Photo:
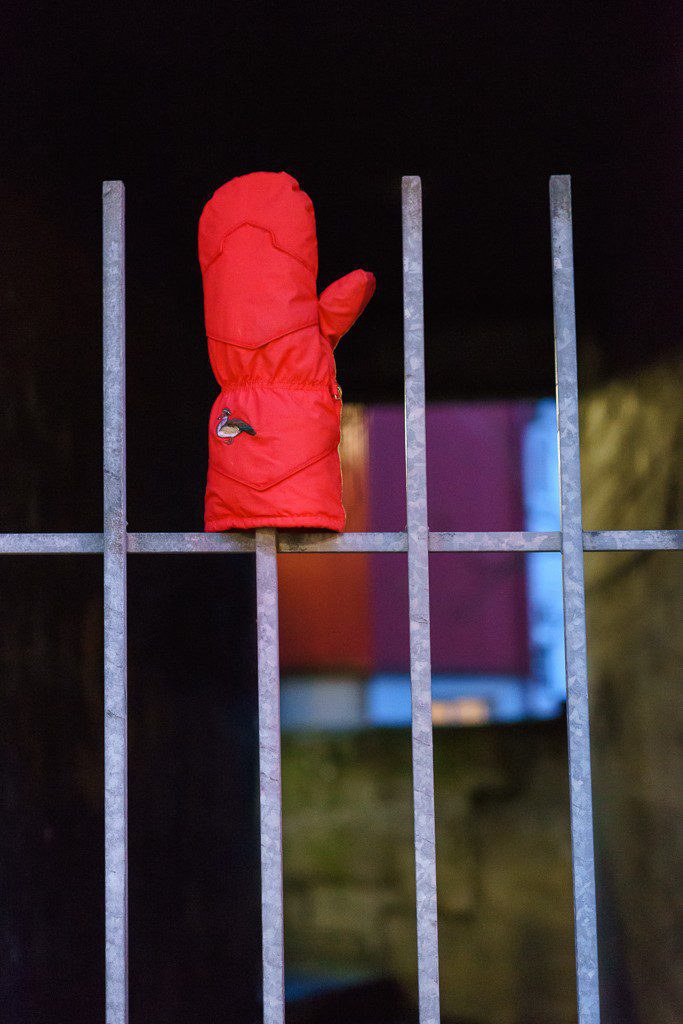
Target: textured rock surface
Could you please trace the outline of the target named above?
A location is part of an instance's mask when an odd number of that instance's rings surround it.
[[[592,553],[586,556],[589,674],[592,708],[596,836],[600,858],[598,896],[603,938],[603,985],[605,1001],[615,1001],[614,1018],[653,1024],[675,1024],[683,1019],[683,974],[680,970],[683,923],[681,880],[683,873],[683,751],[682,622],[683,608],[683,552]],[[582,409],[584,528],[680,528],[683,490],[681,437],[683,430],[683,378],[679,367],[671,365],[653,369],[632,380],[618,381],[587,396]],[[617,1017],[619,1002],[627,998],[629,1003]]]
[[[444,1020],[507,1023],[522,1021],[568,1024],[575,1016],[565,724],[561,722],[516,727],[435,731],[435,761],[442,1013]],[[415,908],[409,733],[397,730],[344,736],[286,737],[283,749],[285,820],[285,926],[287,958],[291,969],[356,973],[373,972],[398,978],[414,1001],[416,994]]]

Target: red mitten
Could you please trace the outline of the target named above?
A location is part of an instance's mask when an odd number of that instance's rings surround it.
[[[203,210],[199,227],[199,256],[203,279],[206,329],[211,363],[221,391],[213,407],[209,423],[209,462],[204,521],[207,531],[264,526],[344,529],[339,456],[341,397],[332,350],[361,313],[375,290],[374,275],[358,269],[326,288],[318,300],[316,292],[317,252],[314,211],[310,200],[289,174],[256,173],[236,178],[219,188]]]

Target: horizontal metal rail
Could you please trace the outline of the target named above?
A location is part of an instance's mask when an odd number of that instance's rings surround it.
[[[128,554],[242,554],[255,552],[255,538],[253,533],[127,533]],[[429,552],[560,552],[562,532],[429,532]],[[280,553],[399,553],[407,551],[407,534],[402,532],[358,532],[327,536],[308,532],[297,535],[277,534],[277,548]],[[40,533],[8,534],[0,534],[0,554],[32,555],[55,554],[102,554],[104,536],[100,533]],[[653,530],[649,531],[583,531],[583,548],[586,552],[683,550],[683,530]]]
[[[678,550],[683,549],[683,530],[656,530],[652,531],[583,531],[583,547],[585,551],[622,551],[636,550],[640,551],[659,550]]]

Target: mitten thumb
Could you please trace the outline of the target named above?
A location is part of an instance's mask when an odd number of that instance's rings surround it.
[[[371,273],[358,269],[335,281],[322,292],[318,299],[320,331],[334,349],[343,335],[348,331],[367,305],[375,290],[375,276]]]

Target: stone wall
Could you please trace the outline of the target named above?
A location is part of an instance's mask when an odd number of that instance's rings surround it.
[[[435,731],[435,754],[442,1008],[444,1021],[484,1024],[567,1024],[575,1020],[574,977],[565,725],[561,721],[520,726]],[[323,973],[374,974],[398,979],[412,1004],[417,999],[410,737],[406,730],[340,735],[284,737],[286,945],[289,969]]]
[[[681,966],[683,847],[683,689],[681,685],[683,657],[683,552],[634,553],[586,555],[589,675],[592,704],[595,808],[599,861],[599,906],[603,952],[603,986],[605,999],[623,1003],[620,1021],[633,1020],[643,1024],[678,1024],[683,1018],[683,974]],[[634,379],[615,382],[588,395],[582,406],[584,525],[587,529],[681,528],[682,484],[683,377],[679,365],[658,366]]]

